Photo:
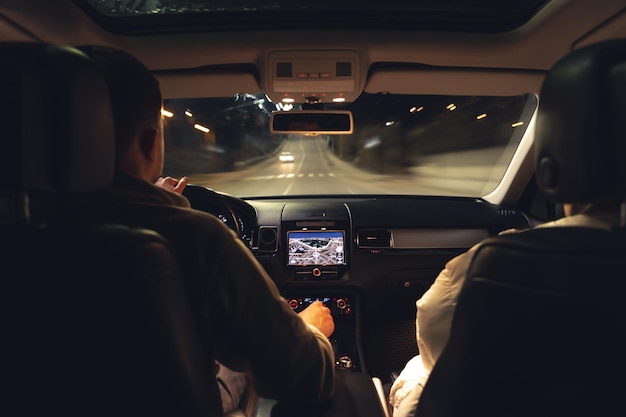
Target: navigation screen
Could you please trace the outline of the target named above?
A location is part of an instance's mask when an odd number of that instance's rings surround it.
[[[344,231],[339,231],[316,230],[312,231],[287,231],[288,243],[288,264],[297,266],[320,265],[345,265],[345,252]]]

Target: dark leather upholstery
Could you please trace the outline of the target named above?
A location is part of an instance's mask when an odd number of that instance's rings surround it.
[[[450,339],[434,368],[420,398],[416,414],[421,417],[458,416],[577,416],[626,415],[626,404],[623,400],[626,389],[626,274],[623,269],[626,256],[626,230],[618,227],[612,230],[577,227],[550,227],[496,237],[483,242],[474,255],[453,319]],[[624,113],[626,109],[626,39],[582,48],[559,61],[545,79],[541,92],[535,142],[539,186],[553,201],[565,203],[601,203],[608,200],[623,201],[626,194],[626,133]]]
[[[205,355],[192,318],[176,260],[167,242],[154,232],[115,225],[74,225],[58,214],[67,198],[106,187],[112,178],[114,158],[113,125],[105,82],[86,57],[72,48],[40,44],[0,44],[0,83],[2,140],[0,201],[1,277],[3,411],[5,415],[156,415],[201,416],[221,415],[221,410],[212,361]],[[47,216],[51,206],[55,212],[54,222]]]
[[[626,255],[626,233],[582,228],[546,228],[526,231],[516,235],[502,236],[484,242],[475,255],[469,274],[469,280],[459,299],[449,342],[435,366],[422,394],[417,411],[417,416],[569,416],[626,415],[626,404],[623,400],[626,384],[626,308],[623,299],[626,289],[623,260]]]
[[[2,182],[0,189],[3,193],[25,189],[29,191],[64,193],[78,192],[103,188],[109,184],[113,176],[114,162],[113,120],[105,82],[86,57],[76,50],[64,46],[16,43],[2,43],[0,47],[3,59],[0,68],[2,98],[0,102],[3,144],[2,163],[0,167],[2,178],[11,178],[16,180]]]

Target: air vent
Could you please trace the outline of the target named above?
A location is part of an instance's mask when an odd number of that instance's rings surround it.
[[[362,230],[358,232],[357,237],[357,246],[367,248],[391,248],[391,231],[388,229],[370,229],[368,230]]]
[[[258,248],[259,252],[277,252],[278,238],[277,240],[278,232],[278,228],[273,226],[259,226],[259,237]]]

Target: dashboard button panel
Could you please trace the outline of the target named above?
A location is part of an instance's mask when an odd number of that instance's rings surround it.
[[[323,296],[321,297],[298,297],[288,298],[288,305],[297,313],[305,309],[307,306],[315,301],[321,301],[324,305],[330,309],[332,315],[334,316],[351,317],[354,313],[353,300],[348,296]]]

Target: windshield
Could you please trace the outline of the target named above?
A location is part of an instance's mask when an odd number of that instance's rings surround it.
[[[353,134],[307,136],[292,134],[270,134],[269,115],[279,107],[266,99],[264,94],[245,94],[222,98],[164,100],[165,154],[164,174],[176,177],[187,175],[192,183],[240,197],[315,195],[420,195],[480,197],[493,191],[502,178],[537,106],[537,100],[534,94],[505,97],[429,96],[363,93],[354,103],[337,106],[332,109],[352,110],[354,121]]]

